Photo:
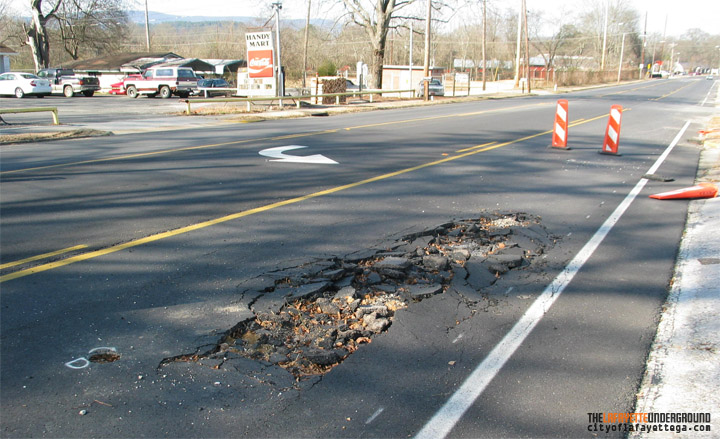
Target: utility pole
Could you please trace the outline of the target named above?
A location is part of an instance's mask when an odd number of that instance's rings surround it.
[[[309,39],[309,30],[311,10],[311,0],[308,0],[308,5],[306,22],[306,26],[304,34],[304,43],[303,66],[303,76],[302,85],[304,89],[306,87],[307,67],[307,58]]]
[[[527,13],[526,0],[523,0],[522,3],[523,9],[522,7],[524,25],[525,41],[525,49],[526,71],[526,77],[528,89],[528,93],[531,93],[530,67],[529,60],[529,43],[528,30]]]
[[[413,22],[411,19],[410,24],[409,47],[409,84],[408,89],[414,89],[413,80],[413,32],[414,34],[413,27]],[[412,92],[411,95],[412,97]]]
[[[147,0],[145,0],[145,20],[146,42],[146,48],[147,52],[150,52],[150,42],[149,21],[148,4]]]
[[[280,28],[280,20],[279,15],[282,8],[282,3],[279,1],[272,4],[272,6],[276,12],[276,35],[277,45],[276,49],[277,65],[277,77],[278,83],[277,88],[278,96],[284,96],[284,80],[282,71],[281,60]],[[282,108],[282,100],[280,100],[280,105]]]
[[[519,10],[517,19],[518,23],[517,30],[516,58],[515,63],[515,85],[514,83],[515,88],[519,88],[520,70],[521,47],[522,25],[522,12],[524,4],[524,0],[521,0],[521,6]]]
[[[670,59],[669,72],[670,76],[672,76],[674,72],[674,62],[673,64],[674,56],[674,47],[678,44],[674,43],[670,43],[671,49],[671,55]]]
[[[626,33],[622,33],[622,39],[620,57],[619,63],[618,72],[617,82],[619,83],[621,79],[622,65],[623,61],[624,49],[625,39]]]
[[[603,35],[603,39],[601,59],[601,71],[604,72],[605,68],[605,60],[607,40],[608,14],[609,16],[609,0],[606,0],[605,3],[604,29]]]
[[[486,21],[487,17],[486,10],[487,0],[483,0],[483,29],[482,48],[483,68],[483,72],[482,77],[483,83],[482,90],[485,91],[486,89],[486,72],[487,68],[486,47],[487,24]]]
[[[429,100],[429,80],[427,79],[430,75],[430,38],[431,26],[432,4],[432,0],[427,0],[427,13],[426,18],[425,41],[424,66],[424,79],[423,77],[424,86],[423,84],[424,92],[423,97],[425,101]]]
[[[647,44],[647,18],[648,14],[646,10],[645,17],[645,21],[643,35],[642,39],[643,39],[641,51],[641,64],[639,76],[639,79],[643,79],[643,73],[646,65],[645,62],[645,48]]]

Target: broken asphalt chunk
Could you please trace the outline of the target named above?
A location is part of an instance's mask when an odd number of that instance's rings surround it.
[[[474,315],[475,309],[497,285],[498,279],[511,270],[521,269],[555,242],[537,218],[521,213],[485,214],[476,219],[454,221],[411,234],[379,250],[364,250],[345,257],[332,257],[274,271],[251,279],[237,286],[243,299],[255,316],[241,321],[223,335],[214,346],[164,360],[164,364],[176,361],[194,361],[213,368],[236,368],[238,355],[264,367],[284,368],[297,379],[326,373],[378,334],[390,329],[397,311],[424,300],[463,301],[468,318]],[[518,271],[507,276],[506,280],[523,273]]]
[[[447,257],[440,255],[428,255],[423,257],[422,262],[424,267],[429,270],[434,271],[439,271],[446,270],[449,266],[449,261]]]

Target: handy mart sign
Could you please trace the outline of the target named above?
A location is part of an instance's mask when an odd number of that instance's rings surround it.
[[[274,76],[274,57],[272,32],[266,32],[246,33],[247,59],[248,72],[250,78],[269,78]]]

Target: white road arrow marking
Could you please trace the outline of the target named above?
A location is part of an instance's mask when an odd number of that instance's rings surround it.
[[[277,147],[261,150],[259,153],[260,155],[273,158],[273,161],[296,163],[325,164],[339,164],[337,162],[319,154],[307,156],[295,156],[284,154],[285,151],[306,148],[308,146],[292,145]]]

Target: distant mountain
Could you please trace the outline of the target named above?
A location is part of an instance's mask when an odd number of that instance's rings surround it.
[[[261,24],[267,21],[267,18],[263,19],[258,17],[238,16],[184,16],[161,13],[160,12],[148,11],[148,17],[151,24],[177,22],[189,22],[193,23],[208,22],[216,22],[227,21],[238,22],[255,25]],[[145,20],[145,12],[135,10],[127,12],[129,20],[135,23],[144,24]],[[280,18],[282,22],[300,28],[305,26],[305,19],[292,19],[288,20]],[[332,26],[333,22],[321,19],[311,19],[311,24],[315,26],[325,27],[326,26]]]

